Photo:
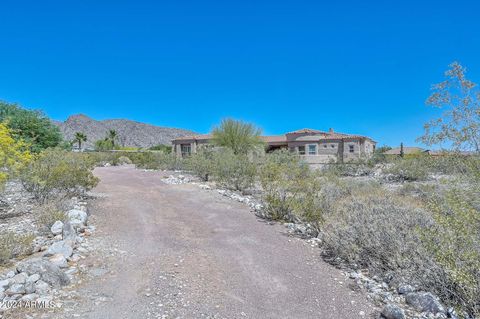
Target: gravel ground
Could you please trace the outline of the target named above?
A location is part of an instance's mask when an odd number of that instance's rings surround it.
[[[95,252],[83,262],[89,275],[69,293],[71,300],[65,302],[60,313],[48,315],[60,318],[324,318],[369,318],[375,310],[363,295],[348,288],[349,283],[341,272],[321,260],[318,248],[312,247],[307,241],[288,236],[286,227],[279,224],[269,224],[255,217],[246,205],[227,199],[214,191],[204,190],[192,184],[170,185],[161,182],[166,173],[136,170],[130,166],[97,168],[94,173],[102,179],[95,192],[104,194],[105,198],[96,200],[91,208],[97,230],[94,236],[98,244]]]

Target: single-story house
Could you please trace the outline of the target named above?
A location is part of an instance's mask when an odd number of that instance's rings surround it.
[[[336,162],[349,161],[355,159],[370,157],[375,152],[376,142],[372,139],[365,136],[340,133],[336,132],[331,128],[328,132],[319,130],[307,129],[296,130],[283,135],[265,136],[260,137],[265,143],[266,151],[269,152],[280,149],[288,149],[292,152],[297,154],[303,158],[308,164],[324,164],[332,161]],[[200,148],[211,144],[212,135],[196,135],[177,138],[172,141],[173,149],[177,156],[184,157],[196,152]]]

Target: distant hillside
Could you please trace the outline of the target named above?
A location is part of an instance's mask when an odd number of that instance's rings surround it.
[[[87,141],[84,146],[91,149],[96,141],[105,138],[108,130],[116,130],[118,137],[118,144],[124,146],[137,147],[141,147],[145,148],[160,144],[170,145],[172,139],[188,135],[197,134],[189,130],[156,126],[124,119],[116,119],[97,121],[85,115],[79,114],[70,116],[65,122],[53,121],[53,123],[59,127],[63,135],[65,140],[69,141],[73,140],[75,133],[81,132],[87,135]]]

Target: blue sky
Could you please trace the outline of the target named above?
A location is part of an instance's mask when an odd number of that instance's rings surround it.
[[[200,132],[207,132],[223,117],[232,117],[254,122],[263,128],[266,134],[278,134],[305,127],[369,135],[381,144],[398,145],[401,141],[411,146],[422,132],[422,124],[439,112],[424,106],[431,84],[441,81],[448,65],[456,60],[467,66],[471,80],[480,83],[480,20],[478,16],[480,4],[474,1],[250,1],[89,1],[20,1],[1,1],[2,19],[0,33],[0,99],[19,103],[29,108],[41,108],[52,118],[61,120],[72,114],[83,113],[98,119],[113,118],[126,118],[164,126],[187,128]]]

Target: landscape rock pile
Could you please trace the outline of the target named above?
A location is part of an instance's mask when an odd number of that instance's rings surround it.
[[[8,305],[18,304],[18,302],[43,302],[52,303],[59,288],[70,284],[75,279],[74,275],[78,272],[77,262],[84,258],[89,248],[87,238],[96,228],[88,224],[88,218],[86,202],[74,198],[74,208],[66,212],[66,221],[56,221],[50,229],[51,233],[41,236],[37,236],[34,241],[33,255],[16,263],[0,276],[0,301],[3,308],[0,308],[0,318],[2,318],[2,312],[7,311]]]

